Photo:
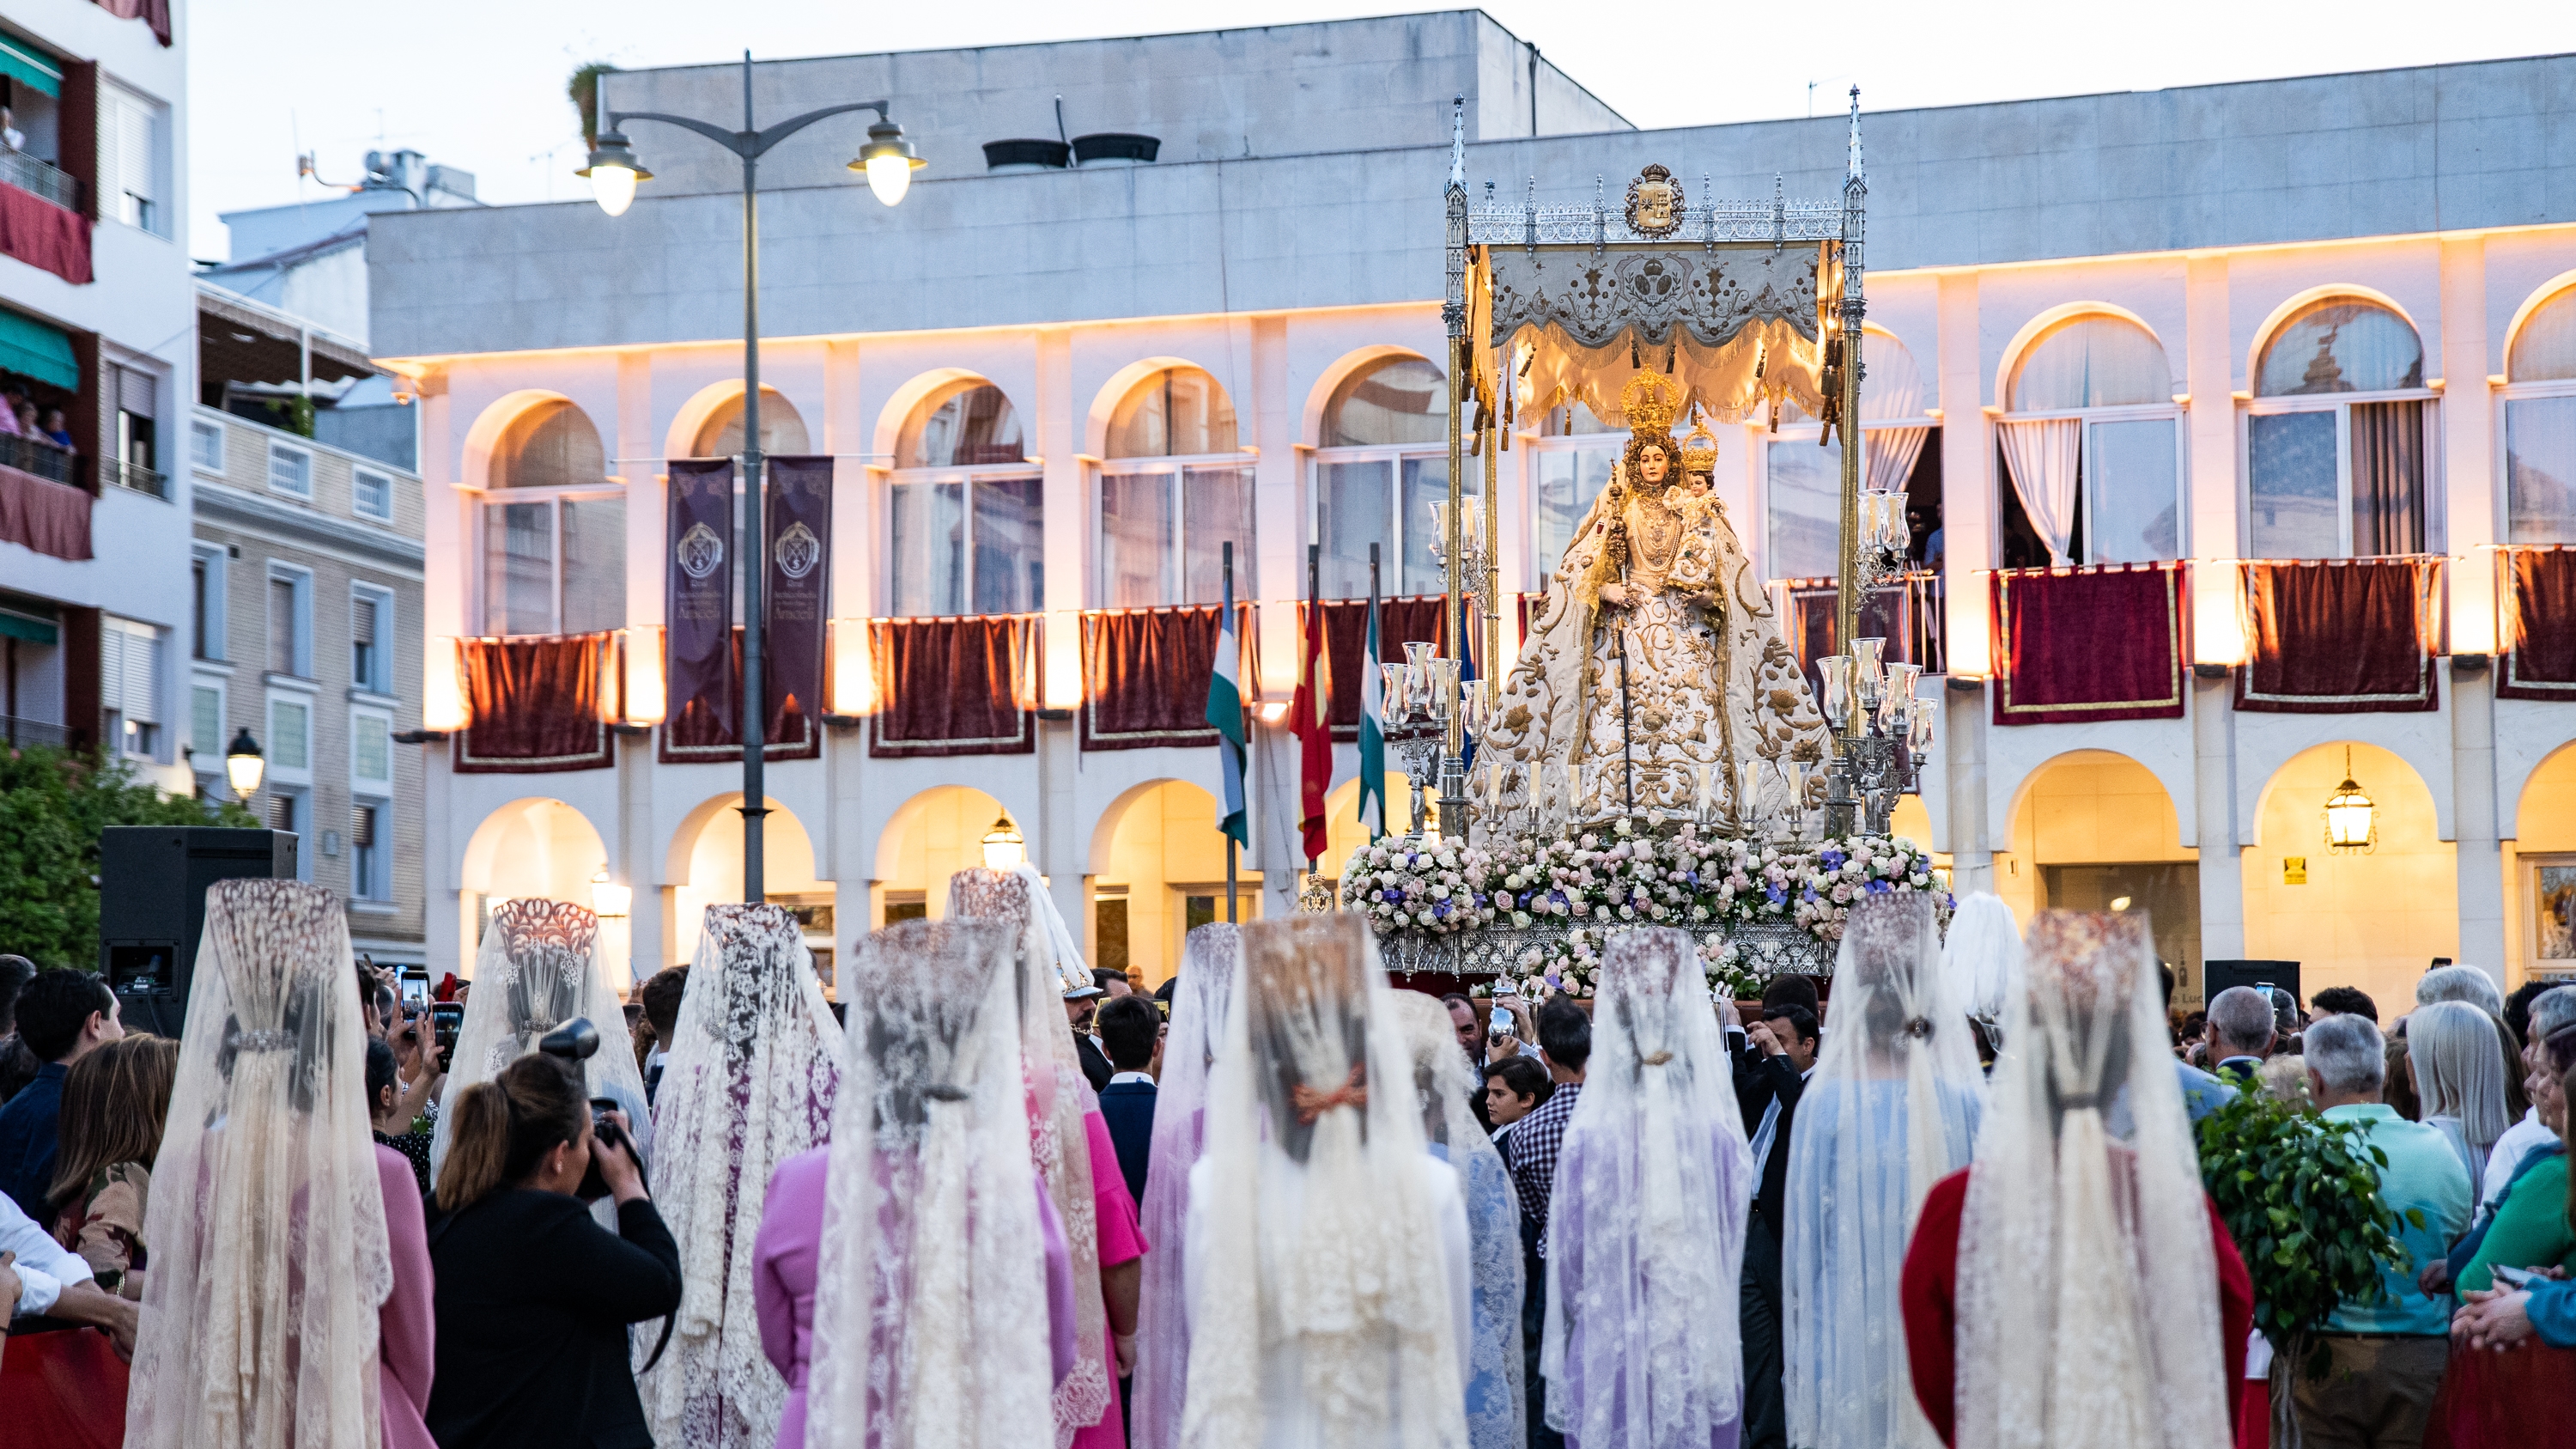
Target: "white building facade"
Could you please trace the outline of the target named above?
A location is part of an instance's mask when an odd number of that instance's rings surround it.
[[[2536,60],[1868,116],[1870,459],[1911,492],[1941,668],[1924,688],[1947,702],[1936,757],[1899,824],[1943,856],[1959,889],[1994,889],[2017,907],[2148,908],[2193,997],[2203,960],[2298,960],[2306,989],[2353,983],[2395,1006],[2434,957],[2476,962],[2510,982],[2573,965],[2553,872],[2576,860],[2576,717],[2558,702],[2496,698],[2497,575],[2516,549],[2575,542],[2576,190],[2543,151],[2576,61]],[[1236,541],[1239,596],[1256,599],[1259,698],[1288,698],[1309,544],[1322,548],[1325,598],[1360,593],[1374,542],[1390,596],[1429,592],[1424,501],[1445,486],[1441,217],[1452,95],[1465,97],[1467,176],[1549,204],[1582,203],[1658,161],[1700,196],[1835,195],[1846,155],[1841,119],[1637,132],[1481,14],[1470,12],[1187,36],[778,63],[756,73],[763,117],[885,94],[933,167],[888,211],[839,166],[860,138],[818,125],[764,172],[764,446],[833,457],[831,726],[816,757],[768,765],[769,894],[805,909],[818,948],[905,914],[940,914],[945,878],[1007,814],[1097,960],[1161,980],[1189,923],[1223,914],[1214,749],[1085,749],[1085,614],[1212,602],[1207,557]],[[739,765],[657,762],[668,460],[737,450],[741,392],[736,181],[701,142],[638,122],[628,130],[657,179],[621,219],[581,205],[382,215],[371,234],[373,349],[421,398],[429,727],[463,721],[441,665],[457,639],[626,630],[615,762],[553,773],[458,774],[452,741],[427,747],[424,853],[430,969],[463,968],[491,900],[631,886],[626,944],[638,974],[689,957],[702,906],[739,895]],[[2095,724],[1997,724],[1990,571],[2052,557],[2077,566],[2188,560],[2191,662],[2180,717]],[[2444,605],[2433,710],[2286,714],[2237,710],[2237,560],[2420,555]],[[874,750],[867,620],[961,613],[1042,615],[1024,702],[1043,711],[1029,753],[894,759]],[[1719,428],[1716,485],[1749,549],[1780,589],[1832,567],[1817,541],[1830,453],[1795,416]],[[1560,411],[1523,416],[1496,477],[1504,587],[1536,590],[1619,441]],[[1298,884],[1293,745],[1259,728],[1246,913],[1290,910]],[[1161,137],[1156,158],[974,166],[980,143],[1051,134],[1058,90],[1079,133]],[[710,67],[610,76],[604,105],[730,118],[738,72]],[[2329,852],[2321,823],[2347,753],[2378,809],[2374,852]],[[1346,747],[1340,749],[1333,857],[1355,838]],[[2044,434],[2063,463],[2008,456]]]

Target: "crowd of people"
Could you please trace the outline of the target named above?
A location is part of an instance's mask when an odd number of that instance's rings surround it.
[[[2566,1155],[2576,987],[2503,993],[2476,967],[2437,967],[2388,1030],[2363,992],[2229,989],[2182,1018],[2142,916],[2042,912],[2023,933],[1992,896],[1962,902],[1946,940],[1927,896],[1869,896],[1853,906],[1830,982],[1780,976],[1757,1005],[1712,998],[1690,937],[1647,927],[1612,940],[1594,999],[1482,1000],[1391,989],[1365,923],[1343,914],[1198,928],[1155,997],[1084,963],[1041,880],[1026,870],[960,872],[941,921],[904,921],[853,943],[836,1011],[783,907],[711,906],[693,958],[622,996],[603,971],[588,910],[536,899],[496,909],[445,1051],[434,1014],[352,954],[336,901],[293,881],[216,885],[180,1039],[130,1033],[98,977],[0,959],[0,1158],[1,1440],[13,1444],[910,1446],[1364,1446],[1919,1449],[1927,1445],[2265,1445],[2278,1427],[2313,1445],[2544,1443],[2576,1431],[2528,1409],[2557,1402],[2576,1358],[2576,1220]],[[2402,1257],[2304,1338],[2308,1362],[2274,1364],[2247,1266],[2202,1181],[2194,1124],[2244,1094],[2265,1094],[2359,1133]]]

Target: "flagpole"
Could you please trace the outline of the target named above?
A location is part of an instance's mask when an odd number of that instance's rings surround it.
[[[1230,924],[1237,923],[1237,870],[1238,842],[1230,832],[1226,837],[1226,921]],[[1233,598],[1232,583],[1233,542],[1227,539],[1221,546],[1224,609],[1231,615]],[[1229,617],[1221,621],[1221,625],[1231,625],[1233,619]],[[1221,637],[1229,631],[1221,627]],[[1225,748],[1225,742],[1220,740],[1220,748]]]

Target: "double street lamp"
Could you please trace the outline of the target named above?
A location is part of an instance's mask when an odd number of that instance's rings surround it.
[[[613,218],[629,208],[638,183],[653,179],[636,157],[622,127],[629,121],[652,120],[694,131],[737,155],[742,167],[744,338],[743,468],[744,490],[743,625],[741,727],[743,745],[744,895],[755,905],[765,899],[763,852],[765,714],[762,656],[763,594],[768,547],[762,518],[764,469],[760,443],[760,405],[756,167],[758,158],[791,135],[824,118],[852,111],[873,110],[879,116],[857,158],[847,168],[865,174],[870,190],[886,207],[898,204],[908,191],[913,172],[925,166],[890,115],[888,99],[822,107],[763,129],[756,125],[752,100],[753,64],[747,50],[742,63],[743,125],[732,131],[698,119],[656,112],[608,112],[580,175],[590,179],[597,204]]]

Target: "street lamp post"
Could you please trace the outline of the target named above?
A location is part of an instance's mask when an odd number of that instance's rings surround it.
[[[757,159],[786,138],[826,117],[858,110],[874,110],[880,119],[869,128],[869,142],[847,168],[864,173],[873,194],[888,207],[898,204],[910,186],[911,173],[925,165],[890,118],[888,99],[828,106],[761,129],[754,120],[751,55],[746,50],[742,65],[743,127],[733,132],[694,118],[655,112],[610,112],[579,175],[590,178],[598,204],[613,218],[628,209],[637,183],[653,178],[640,164],[621,128],[627,121],[650,120],[678,126],[704,136],[737,155],[742,167],[745,384],[743,425],[744,522],[741,738],[743,743],[744,892],[747,903],[764,901],[765,717],[762,657],[763,591],[768,550],[763,521],[763,458],[760,447],[757,174]]]

